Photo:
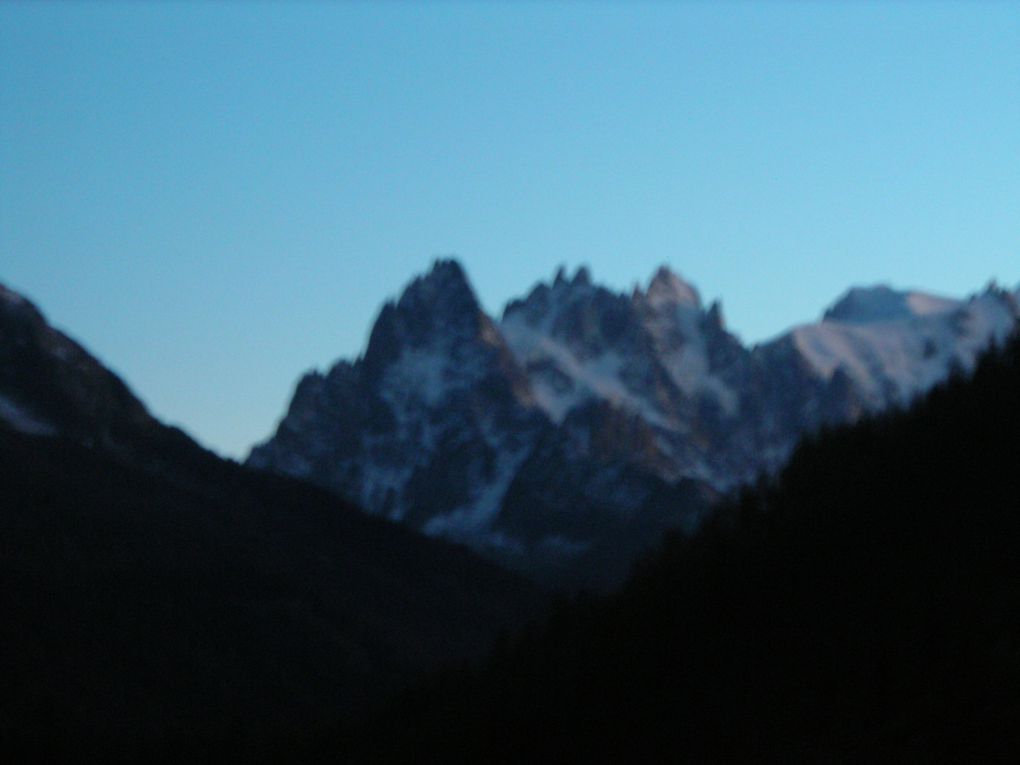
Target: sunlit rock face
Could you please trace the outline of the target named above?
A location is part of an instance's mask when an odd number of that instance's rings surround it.
[[[250,453],[249,464],[297,476],[332,489],[372,512],[412,525],[428,533],[457,539],[514,565],[559,571],[615,546],[635,550],[654,541],[665,527],[695,526],[716,494],[780,466],[802,434],[893,405],[905,404],[958,368],[966,371],[989,342],[1003,339],[1017,323],[1017,295],[994,287],[963,301],[881,287],[850,289],[816,323],[799,326],[767,343],[748,348],[726,328],[720,304],[705,307],[696,288],[663,266],[646,285],[624,295],[598,285],[584,267],[571,276],[563,271],[508,304],[498,322],[484,313],[459,263],[443,259],[381,310],[363,357],[304,376],[276,433]]]

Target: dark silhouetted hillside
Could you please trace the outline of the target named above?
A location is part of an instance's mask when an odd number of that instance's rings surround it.
[[[0,759],[7,761],[209,761],[292,758],[292,746],[308,739],[322,723],[347,715],[427,669],[484,655],[501,630],[517,626],[543,606],[544,597],[530,586],[454,545],[437,542],[367,515],[332,494],[288,478],[263,474],[213,456],[181,432],[154,420],[126,385],[72,340],[51,327],[29,301],[0,286]]]
[[[325,491],[219,462],[204,481],[182,482],[132,467],[72,443],[0,431],[0,615],[0,750],[39,752],[62,762],[102,753],[104,759],[146,760],[159,753],[172,761],[191,761],[224,752],[254,754],[291,738],[302,739],[324,720],[345,714],[429,667],[483,655],[501,629],[520,624],[541,602],[537,594],[498,569],[453,546],[436,543],[350,508]]]

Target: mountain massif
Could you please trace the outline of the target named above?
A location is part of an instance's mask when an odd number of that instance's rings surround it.
[[[726,330],[718,304],[705,308],[693,288],[665,269],[627,296],[594,284],[586,270],[539,285],[495,320],[482,310],[459,264],[442,260],[381,311],[364,356],[303,378],[274,438],[253,450],[248,467],[220,459],[153,417],[123,382],[19,295],[0,286],[0,742],[7,760],[135,761],[409,761],[427,752],[443,761],[652,760],[666,753],[695,762],[1013,761],[1020,718],[1017,449],[1020,356],[1017,294],[993,287],[961,302],[881,287],[849,290],[820,320],[750,349]],[[668,530],[680,530],[614,594],[561,607],[514,639],[513,631],[549,606],[544,592],[439,536],[468,544],[502,563],[563,586],[612,588]],[[372,705],[437,666],[447,671],[374,713]],[[754,489],[733,487],[761,474]]]
[[[252,450],[247,464],[304,479],[348,498],[371,512],[468,545],[488,556],[548,581],[600,588],[620,583],[634,560],[669,528],[695,529],[719,494],[780,467],[803,435],[908,402],[956,369],[970,370],[980,349],[1007,336],[1020,316],[1017,294],[994,287],[963,301],[881,287],[850,289],[815,323],[802,325],[767,343],[748,347],[727,330],[719,303],[704,307],[696,288],[662,267],[646,286],[621,295],[595,283],[586,268],[538,285],[524,298],[509,303],[498,321],[483,311],[459,263],[442,259],[381,311],[362,357],[304,376],[274,436]]]

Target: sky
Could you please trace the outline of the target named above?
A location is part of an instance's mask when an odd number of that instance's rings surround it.
[[[705,300],[721,299],[728,324],[746,343],[761,341],[818,315],[849,286],[884,283],[962,297],[995,279],[1011,287],[1020,281],[1020,3],[854,2],[493,3],[3,3],[0,7],[0,281],[30,297],[46,315],[122,376],[155,413],[224,455],[239,457],[274,429],[302,372],[360,354],[379,307],[440,255],[460,258],[486,309],[493,313],[562,266],[589,265],[596,281],[627,291],[665,263],[697,286]]]

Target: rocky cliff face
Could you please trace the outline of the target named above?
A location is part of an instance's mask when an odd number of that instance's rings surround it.
[[[851,421],[865,412],[906,403],[957,368],[968,369],[983,346],[1010,333],[1019,314],[1016,295],[993,287],[963,302],[880,287],[849,290],[817,323],[800,326],[768,343],[748,348],[726,329],[720,305],[704,306],[696,289],[665,268],[628,296],[595,284],[586,268],[537,285],[525,298],[509,303],[498,323],[483,312],[459,264],[441,260],[381,311],[363,357],[305,377],[275,435],[251,451],[249,464],[297,476],[329,488],[375,512],[434,534],[463,541],[513,565],[558,575],[581,564],[615,570],[624,566],[612,549],[637,551],[671,526],[694,526],[715,494],[781,465],[800,436],[824,425]]]
[[[338,491],[375,513],[449,535],[470,534],[491,524],[501,497],[546,422],[534,402],[529,383],[492,320],[481,310],[459,264],[446,260],[408,287],[398,302],[385,305],[373,329],[365,355],[353,363],[339,362],[325,375],[310,374],[299,383],[293,402],[275,437],[252,452],[249,463],[299,476]]]

